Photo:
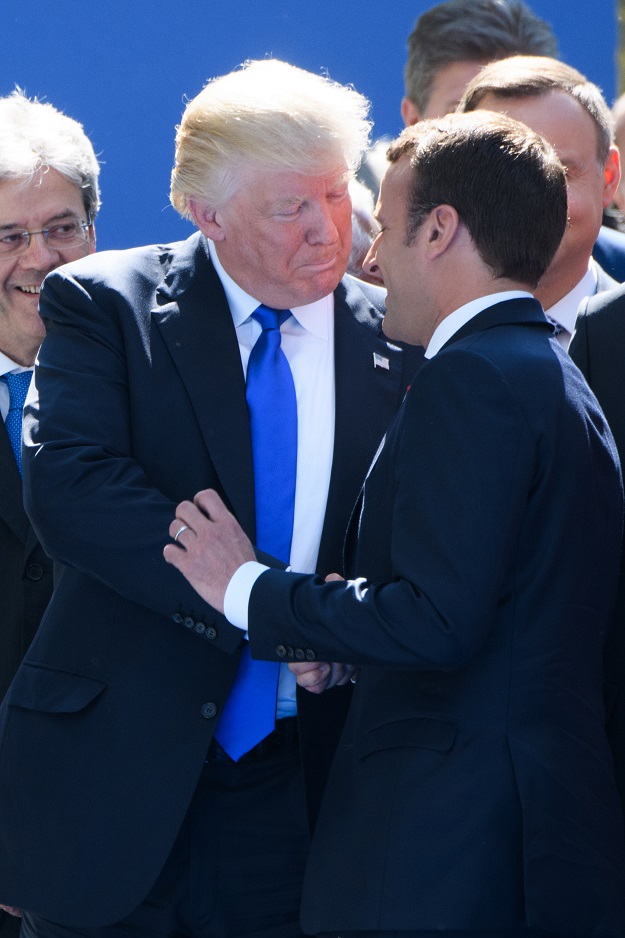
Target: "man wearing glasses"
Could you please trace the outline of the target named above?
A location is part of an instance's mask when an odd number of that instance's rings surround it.
[[[29,100],[18,91],[0,100],[0,416],[0,594],[3,602],[0,623],[0,698],[4,695],[36,630],[52,592],[52,564],[38,542],[22,506],[21,447],[22,409],[38,349],[45,334],[38,310],[39,291],[44,277],[56,267],[95,251],[93,221],[100,204],[98,182],[99,166],[92,147],[81,126],[49,105]],[[19,933],[19,920],[0,911],[0,936],[8,938]]]

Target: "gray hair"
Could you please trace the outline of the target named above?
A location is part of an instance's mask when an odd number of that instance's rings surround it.
[[[210,81],[187,106],[177,131],[175,161],[172,173],[170,198],[175,210],[189,218],[189,198],[205,198],[215,209],[224,204],[235,191],[246,168],[259,167],[312,174],[340,169],[345,163],[351,172],[356,170],[368,142],[371,124],[368,118],[369,102],[352,88],[278,60],[247,61],[236,71]]]
[[[517,54],[553,56],[557,54],[556,40],[548,23],[538,17],[520,0],[448,0],[428,10],[417,19],[414,29],[408,39],[408,59],[404,71],[406,96],[415,104],[421,114],[425,113],[437,72],[441,69],[457,62],[471,61],[484,63],[501,59]]]
[[[64,176],[81,190],[86,212],[93,221],[100,207],[98,179],[100,168],[91,143],[85,134],[82,125],[65,115],[48,103],[42,103],[35,98],[30,100],[19,88],[13,93],[0,99],[0,182],[10,180],[31,180],[40,170],[53,169]]]

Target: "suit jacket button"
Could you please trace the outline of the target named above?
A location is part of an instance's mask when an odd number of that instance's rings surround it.
[[[210,719],[215,717],[218,709],[214,702],[207,702],[202,706],[201,711],[202,716],[206,719]]]
[[[295,652],[295,656],[298,661],[300,661],[304,660],[305,656],[303,649],[297,648]]]
[[[195,623],[194,619],[188,616],[184,618],[183,623],[186,628],[190,629],[194,627]]]
[[[287,651],[285,646],[283,645],[278,645],[275,650],[278,657],[282,658],[286,657]]]
[[[290,645],[286,646],[286,653],[288,658],[292,659],[295,657],[294,650]]]
[[[200,635],[204,633],[206,628],[204,624],[201,622],[196,622],[194,626],[195,633],[200,634]]]
[[[217,636],[217,631],[214,627],[210,626],[207,626],[205,632],[205,637],[208,639],[215,639]]]
[[[315,652],[311,649],[306,649],[305,654],[305,656],[306,660],[310,661],[314,661],[317,657]]]
[[[39,581],[43,576],[44,571],[42,566],[38,563],[34,563],[29,565],[26,571],[27,578],[33,581]]]
[[[181,614],[177,613],[171,617],[173,621],[177,624],[182,624],[183,622],[183,618]]]

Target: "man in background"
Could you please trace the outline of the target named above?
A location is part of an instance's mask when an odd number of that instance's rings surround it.
[[[401,114],[405,127],[425,118],[438,117],[454,111],[468,83],[486,63],[518,54],[557,56],[557,43],[550,26],[520,0],[448,0],[429,9],[418,18],[408,40],[408,57],[404,70],[405,94],[401,103]],[[377,194],[386,163],[385,151],[390,141],[384,139],[375,143],[358,175]]]
[[[37,308],[42,280],[54,268],[95,251],[94,221],[100,204],[98,185],[99,165],[82,126],[50,105],[28,99],[18,91],[0,100],[0,416],[0,699],[4,696],[22,658],[32,640],[52,592],[52,564],[37,539],[23,508],[21,466],[22,410],[36,355],[45,333]],[[19,920],[0,913],[0,936],[18,935]]]
[[[484,65],[518,55],[556,58],[557,43],[549,25],[518,0],[448,0],[429,9],[419,17],[408,40],[409,53],[404,72],[405,92],[400,109],[406,127],[424,118],[441,116],[455,109],[467,86]],[[602,270],[617,281],[625,280],[625,235],[602,226],[598,231],[592,252]],[[360,177],[377,194],[381,175],[384,170],[386,141],[379,141],[370,152]],[[617,284],[605,279],[598,285],[601,290]]]
[[[543,57],[518,56],[486,65],[470,83],[458,107],[458,111],[473,111],[478,108],[505,113],[541,134],[551,143],[567,170],[568,208],[568,225],[558,251],[540,280],[536,293],[548,317],[554,322],[560,344],[566,349],[573,333],[579,305],[585,297],[615,287],[615,283],[592,258],[592,251],[601,226],[603,211],[612,201],[620,179],[620,159],[614,140],[611,114],[599,89],[575,69],[557,60]]]
[[[408,58],[404,70],[405,94],[400,108],[405,127],[423,119],[442,116],[454,111],[468,84],[485,64],[515,55],[556,56],[557,44],[550,26],[520,0],[451,0],[431,8],[419,17],[408,39]]]

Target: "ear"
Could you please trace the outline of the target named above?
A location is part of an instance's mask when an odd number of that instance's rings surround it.
[[[404,97],[401,104],[401,114],[405,127],[411,126],[417,123],[422,118],[417,107],[411,99]]]
[[[612,202],[619,183],[621,174],[620,167],[620,158],[618,148],[611,147],[603,169],[604,184],[603,197],[603,207],[606,208]]]
[[[88,237],[89,249],[88,253],[90,254],[96,252],[96,237],[95,224],[96,223],[92,222],[89,232]]]
[[[220,220],[220,216],[217,210],[211,207],[208,203],[201,199],[194,197],[190,197],[188,202],[189,210],[195,224],[198,228],[206,237],[215,242],[224,240],[225,235]]]
[[[434,259],[445,253],[449,248],[454,240],[460,224],[458,213],[453,206],[442,204],[433,209],[423,225],[423,243],[428,259]]]

